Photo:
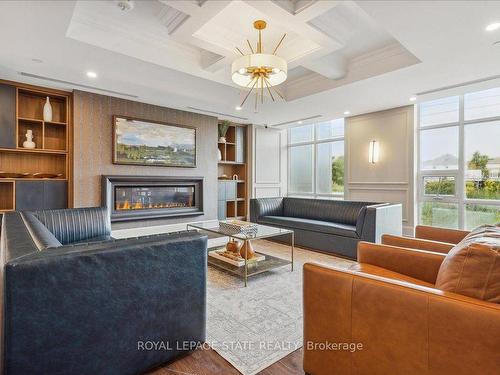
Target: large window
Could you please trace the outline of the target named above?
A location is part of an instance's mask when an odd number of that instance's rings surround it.
[[[343,198],[344,190],[344,118],[315,124],[293,127],[288,130],[288,142],[289,146],[288,161],[288,194],[292,196],[299,196],[325,198]]]
[[[419,220],[420,224],[454,228],[461,228],[469,230],[481,224],[491,224],[500,222],[500,88],[498,88],[420,103],[419,108]]]

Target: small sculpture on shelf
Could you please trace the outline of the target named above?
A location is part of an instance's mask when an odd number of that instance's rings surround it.
[[[43,120],[47,122],[51,122],[52,120],[53,115],[52,112],[52,108],[49,97],[47,95],[46,100],[46,101],[43,108]]]
[[[230,126],[230,122],[226,120],[223,120],[218,126],[219,139],[219,143],[226,143],[226,139],[225,137],[228,130]]]
[[[28,129],[26,135],[25,133],[26,139],[27,140],[23,142],[23,147],[29,149],[34,149],[36,146],[35,142],[33,142],[33,133],[31,129]]]

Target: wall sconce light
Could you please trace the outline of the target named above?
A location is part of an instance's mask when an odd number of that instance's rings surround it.
[[[378,141],[372,140],[369,145],[369,159],[368,157],[369,163],[376,164],[379,160],[379,143]]]

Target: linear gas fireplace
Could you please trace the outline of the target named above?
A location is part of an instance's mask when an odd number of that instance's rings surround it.
[[[102,176],[102,199],[107,208],[112,221],[119,221],[181,216],[196,215],[203,215],[203,178],[199,177],[129,176]]]

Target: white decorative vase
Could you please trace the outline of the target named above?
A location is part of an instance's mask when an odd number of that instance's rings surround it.
[[[226,143],[226,138],[224,137],[219,137],[219,143]]]
[[[47,97],[44,105],[43,112],[43,120],[49,122],[53,121],[52,120],[52,106],[51,106],[49,97]]]
[[[26,141],[23,142],[23,147],[29,149],[34,149],[36,146],[35,142],[33,142],[33,135],[32,130],[27,130],[26,137]]]

